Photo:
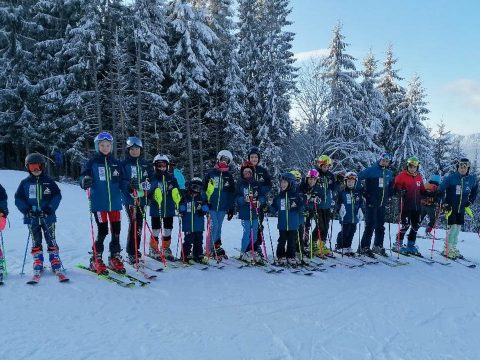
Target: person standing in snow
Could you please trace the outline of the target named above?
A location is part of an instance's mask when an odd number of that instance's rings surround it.
[[[168,168],[170,160],[167,155],[157,154],[153,160],[155,172],[151,182],[150,196],[152,200],[150,204],[150,211],[153,236],[150,240],[150,255],[156,259],[160,259],[163,252],[166,259],[172,261],[174,257],[171,250],[171,241],[173,225],[173,219],[181,201],[181,197],[178,184],[176,179],[172,174],[168,172]],[[161,251],[159,248],[159,238],[162,228],[162,219],[163,221],[163,229]]]
[[[208,171],[204,179],[204,189],[206,193],[207,199],[209,205],[211,226],[210,233],[209,254],[216,254],[217,257],[222,257],[227,258],[225,251],[222,247],[222,226],[226,213],[228,222],[234,217],[234,205],[235,183],[234,179],[230,171],[230,164],[233,160],[233,156],[231,152],[227,150],[221,150],[217,155],[217,160],[213,168]]]
[[[466,158],[460,158],[456,165],[457,170],[444,178],[438,189],[438,198],[442,203],[442,208],[448,225],[445,245],[442,254],[453,259],[463,257],[457,248],[458,238],[461,226],[464,224],[464,218],[465,214],[473,218],[473,213],[470,207],[474,202],[476,198],[478,190],[478,184],[474,175],[469,174],[470,168],[470,161]]]
[[[61,271],[62,264],[59,255],[59,249],[55,237],[56,211],[62,198],[60,190],[55,181],[44,173],[46,162],[44,156],[38,153],[32,153],[27,156],[25,160],[25,166],[29,174],[29,176],[21,181],[15,194],[15,205],[24,216],[24,223],[28,226],[32,241],[31,253],[33,257],[33,266],[34,274],[38,275],[44,269],[43,264],[44,259],[43,255],[42,238],[42,232],[47,246],[47,250],[52,270],[56,273]]]
[[[111,240],[109,246],[110,255],[108,259],[108,265],[115,272],[126,273],[121,255],[120,235],[121,227],[122,189],[124,178],[121,163],[111,155],[113,148],[113,138],[111,134],[107,132],[101,132],[94,139],[95,154],[85,165],[81,173],[79,180],[80,186],[85,190],[90,189],[90,202],[91,208],[97,227],[97,237],[94,250],[90,260],[90,268],[98,273],[108,273],[107,268],[103,262],[102,257],[104,249],[104,241],[109,231],[109,223],[110,221]]]
[[[140,245],[142,232],[143,220],[147,203],[147,196],[150,189],[150,180],[153,176],[150,163],[141,157],[143,146],[142,140],[137,137],[129,137],[126,142],[126,155],[122,165],[124,175],[123,192],[123,203],[129,219],[129,225],[127,241],[127,260],[129,264],[134,265],[141,258]]]
[[[397,238],[399,243],[394,246],[392,250],[397,251],[399,247],[401,253],[409,255],[420,255],[419,251],[415,244],[418,230],[420,225],[421,209],[421,199],[425,192],[424,182],[419,170],[420,163],[417,157],[413,156],[406,160],[406,168],[395,177],[394,186],[394,190],[399,195],[400,200],[401,228]],[[410,227],[407,246],[403,246],[403,238]]]
[[[385,218],[385,208],[393,193],[394,178],[392,171],[388,169],[391,161],[391,156],[387,153],[383,153],[378,162],[362,171],[358,175],[358,184],[364,182],[364,195],[366,204],[365,225],[365,229],[361,241],[359,253],[372,257],[374,252],[385,257],[386,253],[383,245],[384,241],[385,227],[384,228]],[[375,235],[373,250],[370,249],[371,241],[374,231]]]
[[[425,194],[421,201],[421,223],[428,215],[429,221],[424,234],[428,237],[432,237],[431,233],[435,225],[436,220],[438,216],[437,206],[435,198],[441,179],[440,175],[432,175],[429,181],[425,186]]]

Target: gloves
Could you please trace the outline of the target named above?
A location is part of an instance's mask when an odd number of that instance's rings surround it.
[[[140,184],[141,189],[144,191],[150,191],[151,185],[149,181],[147,180],[149,179],[146,180]]]
[[[138,188],[138,182],[137,178],[132,178],[130,179],[129,188],[130,192],[132,192]]]
[[[203,205],[199,204],[197,207],[196,211],[196,215],[201,216],[203,216],[207,214],[209,210],[208,206],[207,205]]]
[[[364,215],[362,209],[359,209],[357,215],[358,219],[360,222],[364,220]]]
[[[154,192],[154,200],[157,202],[159,207],[161,207],[161,204],[163,200],[163,196],[162,192],[160,188],[156,188]]]
[[[346,214],[346,209],[343,203],[340,208],[338,213],[339,213],[340,218],[343,219]]]
[[[213,193],[215,189],[215,181],[214,179],[210,179],[208,182],[206,192],[208,202],[209,200],[210,202],[210,198]]]
[[[470,207],[465,207],[465,212],[469,217],[473,219],[474,215],[473,217],[473,212]]]
[[[175,204],[176,204],[176,208],[178,209],[179,204],[181,200],[181,196],[179,192],[178,188],[174,188],[172,191],[172,198]]]
[[[93,178],[87,175],[87,176],[84,177],[82,181],[82,188],[86,190],[86,189],[90,188],[93,184]]]
[[[26,217],[30,219],[41,218],[45,217],[45,213],[43,211],[39,210],[31,210],[33,209],[27,211]]]
[[[472,204],[472,202],[471,201],[467,201],[464,206],[466,207],[464,208],[470,208]]]
[[[43,214],[46,215],[51,215],[53,213],[53,209],[51,207],[47,206],[46,207],[42,209]]]
[[[442,205],[442,208],[446,219],[448,219],[450,216],[452,212],[452,208],[450,204],[446,204],[446,203]]]
[[[265,214],[269,212],[269,206],[266,204],[265,204],[261,206],[261,209]]]
[[[234,214],[234,209],[228,209],[227,216],[227,220],[229,221],[233,218]]]
[[[404,197],[406,193],[406,189],[402,189],[404,188],[400,189],[397,191],[397,192],[399,196],[400,197]]]

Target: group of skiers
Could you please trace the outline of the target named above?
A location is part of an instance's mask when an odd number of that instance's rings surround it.
[[[376,163],[357,174],[353,171],[335,175],[331,172],[332,160],[328,155],[322,155],[315,159],[315,167],[303,176],[297,169],[280,175],[278,193],[270,202],[269,197],[272,190],[272,180],[267,170],[260,165],[261,153],[257,147],[252,147],[241,165],[239,179],[234,179],[231,167],[233,157],[231,151],[223,150],[218,153],[215,163],[204,178],[194,177],[187,182],[166,155],[158,154],[153,160],[153,164],[143,159],[143,143],[138,137],[128,137],[125,158],[121,163],[112,156],[113,138],[109,132],[102,132],[94,138],[95,154],[82,169],[79,184],[88,193],[92,225],[94,219],[97,226],[96,238],[93,238],[90,269],[105,274],[108,268],[120,273],[125,272],[120,241],[122,205],[129,219],[129,225],[126,250],[129,264],[138,264],[141,257],[140,244],[143,231],[149,228],[148,255],[157,259],[175,260],[171,250],[173,220],[177,214],[181,223],[179,236],[182,241],[181,261],[188,262],[207,262],[211,256],[218,261],[228,256],[222,246],[222,226],[225,216],[230,221],[237,212],[243,228],[239,260],[255,263],[266,261],[266,251],[263,226],[267,214],[278,214],[279,236],[275,255],[277,263],[294,267],[300,265],[304,256],[330,256],[333,249],[325,245],[333,215],[338,214],[341,230],[337,236],[335,251],[353,257],[352,241],[360,221],[365,220],[365,228],[359,245],[358,254],[370,256],[387,256],[384,244],[386,206],[394,195],[400,197],[398,217],[401,224],[393,251],[419,256],[415,242],[420,223],[425,216],[430,217],[426,233],[431,233],[439,216],[443,213],[448,224],[447,241],[443,254],[451,258],[462,257],[457,248],[458,234],[466,214],[473,217],[470,207],[475,200],[478,188],[475,176],[469,174],[470,164],[467,158],[457,161],[457,170],[442,180],[435,174],[426,185],[419,172],[420,162],[415,156],[408,158],[405,169],[395,177],[390,169],[391,156],[384,152]],[[21,182],[15,194],[15,204],[24,216],[32,241],[33,271],[43,271],[42,233],[46,243],[52,270],[58,273],[62,268],[55,236],[56,210],[61,202],[61,193],[56,183],[45,174],[46,159],[40,154],[34,152],[26,157],[25,164],[29,176]],[[0,230],[3,230],[8,212],[6,191],[0,186]],[[110,230],[111,234],[109,249],[108,266],[103,262],[104,242]],[[151,229],[146,220],[146,206],[150,208]],[[207,236],[204,245],[205,217],[207,215]],[[408,231],[407,244],[402,243]],[[5,263],[0,261],[0,273]],[[372,249],[371,240],[374,233],[375,237]]]

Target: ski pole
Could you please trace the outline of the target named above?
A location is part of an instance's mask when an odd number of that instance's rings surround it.
[[[96,268],[96,271],[99,275],[99,270],[97,252],[96,248],[94,231],[93,222],[93,217],[91,199],[91,195],[90,188],[88,188],[87,191],[88,201],[89,205],[90,219],[91,229],[92,245],[94,257],[95,264]]]
[[[267,227],[269,235],[270,245],[271,243],[272,254],[272,258],[274,264],[275,261],[275,254],[274,250],[273,245],[271,234],[269,223],[268,216],[265,216],[265,218],[267,223]]]
[[[268,257],[265,244],[263,230],[261,227],[263,227],[263,224],[260,224],[260,212],[258,207],[255,207],[256,212],[258,221],[259,221],[259,227],[260,229],[259,233],[261,240],[262,246],[262,250],[265,258],[268,262]]]
[[[317,204],[315,201],[314,205],[315,209],[315,215],[317,231],[317,241],[319,242],[320,252],[320,257],[323,258],[324,258],[323,250],[323,246],[321,236],[320,225],[319,216],[317,208]],[[310,246],[313,247],[313,245]]]
[[[389,220],[388,225],[389,238],[390,248],[390,256],[392,256],[392,245],[391,230],[391,224]],[[389,217],[391,220],[390,216]]]
[[[137,233],[137,222],[136,215],[137,217],[136,208],[136,202],[135,200],[130,217],[131,215],[131,223],[133,226],[133,239],[134,243],[135,259],[135,266],[137,273],[139,269],[138,252],[138,247],[137,238],[138,234]],[[134,198],[137,198],[137,193],[136,189],[133,189],[133,192]]]
[[[20,275],[25,275],[24,271],[24,267],[25,265],[27,252],[29,244],[32,231],[31,228],[30,224],[28,224],[29,232],[28,239],[27,237],[27,242],[24,254],[23,264],[22,265],[22,269]]]
[[[400,251],[400,245],[401,227],[401,223],[403,208],[403,197],[401,197],[400,199],[400,203],[399,220],[398,224],[397,243],[397,259],[399,259]]]
[[[6,277],[8,274],[7,265],[6,260],[4,246],[3,231],[0,231],[1,244],[0,253],[0,260],[3,264],[3,266],[5,273]]]
[[[250,234],[251,244],[251,248],[252,258],[254,262],[255,260],[254,241],[253,219],[253,195],[250,191],[249,194],[249,205],[250,223]]]
[[[333,252],[332,246],[331,244],[331,240],[333,233],[333,220],[334,222],[333,215],[335,214],[331,213],[328,215],[331,216],[330,229],[330,233],[328,237],[329,239],[329,243],[330,251]]]

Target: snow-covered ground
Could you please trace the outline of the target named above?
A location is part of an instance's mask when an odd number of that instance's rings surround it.
[[[61,251],[61,257],[72,281],[65,284],[58,283],[53,275],[46,273],[37,287],[25,285],[28,276],[20,277],[20,273],[28,231],[14,205],[13,196],[17,186],[26,173],[1,170],[0,181],[9,194],[10,228],[3,231],[9,275],[0,291],[0,353],[2,359],[314,359],[479,359],[480,301],[480,269],[471,269],[455,264],[449,266],[429,265],[413,260],[406,266],[391,268],[382,264],[353,269],[338,267],[310,277],[288,273],[267,274],[258,269],[237,269],[229,266],[221,270],[171,269],[160,274],[148,287],[122,288],[74,267],[79,262],[87,263],[91,244],[90,226],[86,194],[77,186],[61,184],[63,198],[58,213],[57,238]],[[239,220],[224,223],[224,242],[227,252],[234,254],[240,243],[241,227]],[[480,262],[480,240],[477,234],[461,233],[460,251]],[[424,254],[429,255],[430,240],[419,239],[419,246]],[[272,238],[276,240],[275,219],[271,218]],[[123,225],[122,245],[125,246],[126,220]],[[28,254],[27,274],[31,272],[31,258]],[[397,226],[392,224],[391,230],[393,237]],[[335,236],[339,225],[335,222],[334,231]]]

